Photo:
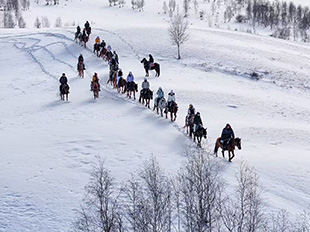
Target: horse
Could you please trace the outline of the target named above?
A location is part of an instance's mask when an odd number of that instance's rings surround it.
[[[100,86],[98,82],[92,82],[92,90],[94,95],[94,99],[99,98],[99,96]]]
[[[93,53],[97,55],[97,57],[100,57],[101,53],[100,52],[100,44],[96,43],[94,44]]]
[[[166,108],[167,104],[165,98],[162,97],[159,101],[158,103],[158,98],[155,98],[154,102],[154,106],[153,110],[157,109],[156,110],[158,115],[160,113],[158,112],[160,108],[161,116],[162,118],[163,116],[163,112]]]
[[[150,108],[150,100],[153,99],[153,91],[152,91],[148,89],[143,90],[143,88],[140,92],[139,102],[143,104],[144,104],[144,100],[145,102],[145,106],[149,108]]]
[[[194,116],[196,115],[192,114],[188,120],[188,116],[186,116],[185,121],[185,125],[184,128],[185,126],[187,130],[187,134],[189,134],[190,138],[192,137],[194,124]]]
[[[127,97],[131,98],[131,95],[133,92],[134,100],[136,99],[135,96],[135,92],[138,92],[138,85],[134,82],[127,82],[127,88],[126,86],[127,93]]]
[[[84,61],[80,61],[77,65],[77,69],[80,77],[83,78],[84,78],[84,74],[85,66],[83,62]]]
[[[199,125],[197,129],[196,128],[196,132],[194,132],[194,137],[193,141],[195,142],[195,141],[197,137],[197,144],[200,148],[201,146],[201,142],[202,138],[205,138],[206,140],[207,136],[207,129],[200,125]]]
[[[165,111],[166,115],[166,118],[168,118],[168,112],[170,112],[170,115],[171,121],[175,121],[177,117],[178,106],[176,102],[172,102],[171,106],[169,108],[167,107]],[[174,114],[174,118],[173,120],[173,116]]]
[[[141,63],[143,63],[146,74],[145,76],[147,76],[148,78],[149,74],[149,70],[155,70],[155,73],[156,71],[155,77],[159,77],[160,75],[160,65],[158,63],[154,63],[151,67],[150,64],[150,62],[145,59],[147,58],[143,58],[141,61]]]
[[[84,34],[80,34],[79,39],[80,46],[81,44],[85,49],[86,47],[86,43],[88,42],[89,36],[85,35],[87,34],[82,35]]]
[[[66,101],[68,101],[68,97],[69,91],[70,88],[68,84],[63,84],[61,85],[60,86],[60,92],[61,100],[65,101],[63,100],[65,100],[65,95],[66,97]]]
[[[107,61],[106,52],[107,54],[107,49],[104,47],[103,47],[100,52],[100,57],[104,59],[106,61]]]
[[[218,148],[222,148],[222,154],[225,159],[224,152],[224,151],[228,150],[229,162],[233,159],[235,155],[234,154],[235,147],[236,145],[238,149],[241,150],[241,138],[238,138],[230,139],[228,144],[227,144],[225,148],[221,142],[220,143],[221,137],[218,137],[216,141],[214,151],[214,155],[215,153],[217,157]]]
[[[120,78],[117,84],[117,89],[118,93],[125,93],[126,91],[127,82],[124,78]]]

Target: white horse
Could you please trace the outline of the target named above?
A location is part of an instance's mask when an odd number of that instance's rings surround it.
[[[157,109],[155,110],[157,110],[157,114],[159,114],[159,110],[160,108],[161,116],[162,118],[163,116],[163,111],[166,109],[167,105],[165,98],[161,98],[158,103],[158,97],[156,97],[154,101],[154,106],[153,110]]]

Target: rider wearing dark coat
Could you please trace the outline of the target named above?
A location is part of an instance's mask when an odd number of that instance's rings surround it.
[[[228,144],[229,143],[231,138],[234,139],[235,137],[234,132],[230,125],[230,124],[227,123],[225,127],[222,131],[221,138],[221,143],[225,144],[224,145],[224,146]]]
[[[87,31],[90,26],[89,22],[87,20],[86,23],[85,22],[84,26]]]
[[[78,62],[84,62],[84,59],[81,53],[80,56],[78,58]]]
[[[63,73],[59,80],[61,84],[62,85],[67,84],[68,80],[66,76],[65,77],[65,73]]]
[[[149,69],[151,69],[151,67],[152,67],[154,63],[154,59],[152,55],[150,53],[149,55],[149,59],[148,63],[149,65]]]
[[[200,114],[198,111],[194,117],[194,132],[196,132],[196,130],[197,130],[199,126],[203,126],[202,120],[200,116]]]
[[[65,73],[63,73],[59,80],[59,81],[61,84],[59,88],[60,92],[62,92],[62,88],[66,85],[67,85],[68,80],[66,76],[65,77]]]
[[[105,48],[106,44],[104,40],[103,39],[100,45],[100,47]]]

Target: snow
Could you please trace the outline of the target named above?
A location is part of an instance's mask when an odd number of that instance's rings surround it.
[[[222,175],[232,187],[236,182],[234,174],[239,162],[244,160],[254,167],[264,187],[269,213],[284,208],[294,215],[309,208],[310,187],[308,183],[310,175],[309,166],[310,139],[309,70],[309,45],[243,33],[209,28],[200,21],[191,19],[190,38],[181,49],[182,60],[176,60],[176,48],[170,44],[167,30],[169,17],[158,13],[155,9],[161,9],[163,1],[148,1],[144,12],[133,11],[129,6],[121,9],[94,0],[63,2],[58,6],[33,6],[30,11],[24,13],[27,24],[31,25],[36,16],[48,16],[52,23],[60,16],[64,24],[74,22],[83,25],[86,20],[90,21],[93,32],[86,50],[73,41],[74,27],[38,29],[12,30],[1,30],[0,42],[1,80],[0,117],[1,162],[0,177],[0,231],[68,231],[82,199],[92,166],[99,157],[104,159],[113,176],[120,182],[125,181],[131,173],[136,171],[153,154],[168,173],[176,172],[185,158],[184,151],[189,148],[195,149],[196,145],[189,140],[183,128],[187,107],[191,102],[201,114],[204,124],[208,129],[208,139],[203,141],[203,150],[211,153],[216,139],[227,122],[231,124],[237,136],[242,138],[242,150],[238,150],[232,164],[219,157],[223,166]],[[149,79],[152,91],[162,87],[166,95],[172,88],[176,94],[179,109],[177,121],[173,123],[168,119],[162,118],[136,101],[126,98],[107,85],[108,65],[92,53],[92,43],[98,34],[119,54],[121,68],[126,76],[131,70],[140,88],[144,75],[144,70],[140,60],[152,52],[156,62],[161,63],[161,77],[155,78],[153,72]],[[59,77],[64,72],[68,75],[70,88],[69,102],[61,102],[58,95]],[[93,72],[98,72],[102,87],[98,101],[94,99],[88,88]],[[86,77],[82,80],[76,75],[76,62],[80,52],[85,57]],[[259,74],[259,80],[251,78],[252,71]]]

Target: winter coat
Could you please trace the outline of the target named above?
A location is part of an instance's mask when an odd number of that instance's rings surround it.
[[[85,28],[88,29],[90,25],[88,21],[86,21],[86,23],[84,25]]]
[[[105,41],[103,39],[100,45],[103,49],[106,45]]]
[[[157,92],[158,98],[163,98],[164,97],[164,93],[162,89],[159,89]]]
[[[225,127],[222,132],[221,139],[223,140],[227,140],[231,138],[234,138],[235,136],[233,131],[232,128],[229,128]]]
[[[67,84],[68,81],[66,75],[65,77],[64,75],[60,77],[60,80],[59,80],[62,85]]]
[[[110,45],[108,45],[107,48],[107,52],[111,52],[112,49]]]
[[[78,25],[77,27],[77,34],[80,34],[81,30],[81,29]]]
[[[152,55],[150,55],[149,58],[149,63],[154,63],[154,59]]]
[[[123,72],[120,70],[119,69],[118,76],[121,77],[123,76]]]
[[[150,87],[150,85],[148,81],[143,81],[142,84],[142,89],[149,89]]]
[[[93,82],[95,82],[99,83],[99,79],[98,76],[94,75],[92,79]]]
[[[133,82],[134,80],[134,76],[129,74],[127,77],[127,82]]]
[[[201,117],[199,115],[195,115],[194,120],[194,124],[198,125],[202,124],[200,125],[203,125]]]
[[[189,118],[193,115],[195,115],[195,109],[196,108],[192,107],[188,109],[188,112],[187,117]]]
[[[170,93],[169,92],[167,102],[175,102],[175,95],[173,92],[172,94]]]

